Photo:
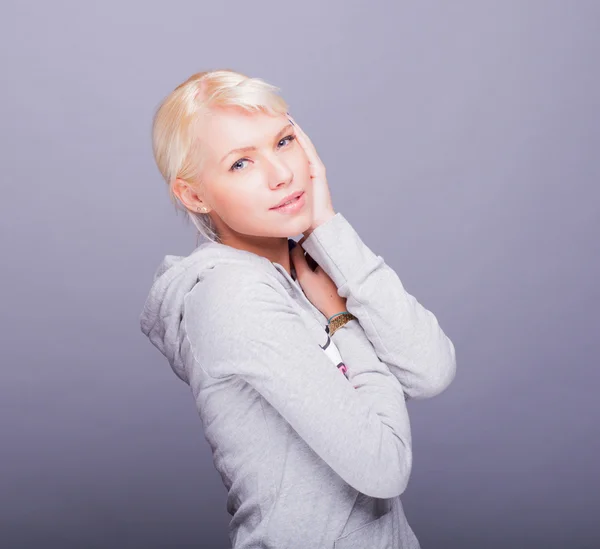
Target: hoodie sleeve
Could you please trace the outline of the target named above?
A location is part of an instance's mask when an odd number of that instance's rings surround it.
[[[407,292],[395,271],[385,263],[383,258],[369,249],[345,217],[338,211],[332,218],[317,227],[300,245],[318,263],[334,282],[340,296],[346,298],[346,309],[355,315],[377,354],[403,386],[407,398],[422,399],[437,395],[447,388],[456,375],[455,347],[440,327],[435,315],[420,304],[412,295]]]
[[[407,487],[412,465],[411,429],[402,386],[378,358],[357,321],[352,320],[334,334],[333,339],[344,351],[344,359],[348,369],[349,379],[334,365],[307,328],[292,299],[282,288],[277,289],[278,280],[247,267],[229,265],[221,269],[213,268],[185,298],[184,328],[194,359],[190,368],[200,368],[212,378],[241,377],[265,398],[305,441],[336,473],[357,490],[372,497],[387,498],[401,494]]]

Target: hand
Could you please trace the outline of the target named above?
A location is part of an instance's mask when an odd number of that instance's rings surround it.
[[[326,169],[323,163],[319,157],[313,144],[309,138],[288,113],[288,117],[295,127],[296,139],[305,152],[309,163],[310,173],[312,188],[313,210],[313,220],[311,226],[303,234],[305,237],[311,234],[314,229],[335,215],[326,176]]]
[[[304,251],[300,244],[305,237],[290,251],[290,257],[293,263],[296,273],[298,282],[309,301],[328,318],[335,314],[346,310],[346,299],[338,295],[337,288],[332,280],[327,274],[318,264],[313,271],[304,254]],[[308,256],[315,264],[314,260]]]

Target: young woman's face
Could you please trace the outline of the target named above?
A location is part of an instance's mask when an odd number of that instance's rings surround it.
[[[259,237],[254,243],[260,242],[262,237],[287,237],[303,233],[312,223],[312,193],[308,159],[304,150],[295,137],[295,129],[285,115],[272,116],[263,112],[251,113],[232,108],[211,111],[199,124],[198,133],[203,153],[201,178],[203,182],[202,199],[211,210],[209,214],[213,218],[223,242],[241,240],[249,236]],[[285,214],[271,209],[288,195],[297,191],[305,191],[304,205],[298,212]],[[244,147],[256,147],[252,150],[234,151]]]

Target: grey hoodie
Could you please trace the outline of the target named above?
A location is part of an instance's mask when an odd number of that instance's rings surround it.
[[[357,317],[330,336],[326,318],[305,296],[298,281],[279,264],[256,254],[207,240],[186,257],[167,255],[157,270],[140,318],[141,330],[166,357],[176,375],[190,386],[216,466],[228,492],[226,507],[230,515],[229,536],[234,549],[259,548],[290,549],[419,549],[419,543],[405,516],[400,497],[407,487],[412,465],[411,429],[405,400],[429,398],[443,391],[454,378],[456,369],[454,345],[440,327],[435,316],[406,291],[394,270],[366,246],[346,218],[340,212],[313,231],[301,246],[331,277],[348,310]]]

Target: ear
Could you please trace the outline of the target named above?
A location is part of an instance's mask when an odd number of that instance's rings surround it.
[[[180,178],[176,178],[172,185],[172,192],[182,203],[187,205],[188,201],[185,196],[188,191],[189,187],[188,183],[184,180]]]
[[[178,177],[173,183],[173,192],[185,207],[194,212],[208,213],[211,210],[209,206],[198,193],[196,189],[187,181]]]

